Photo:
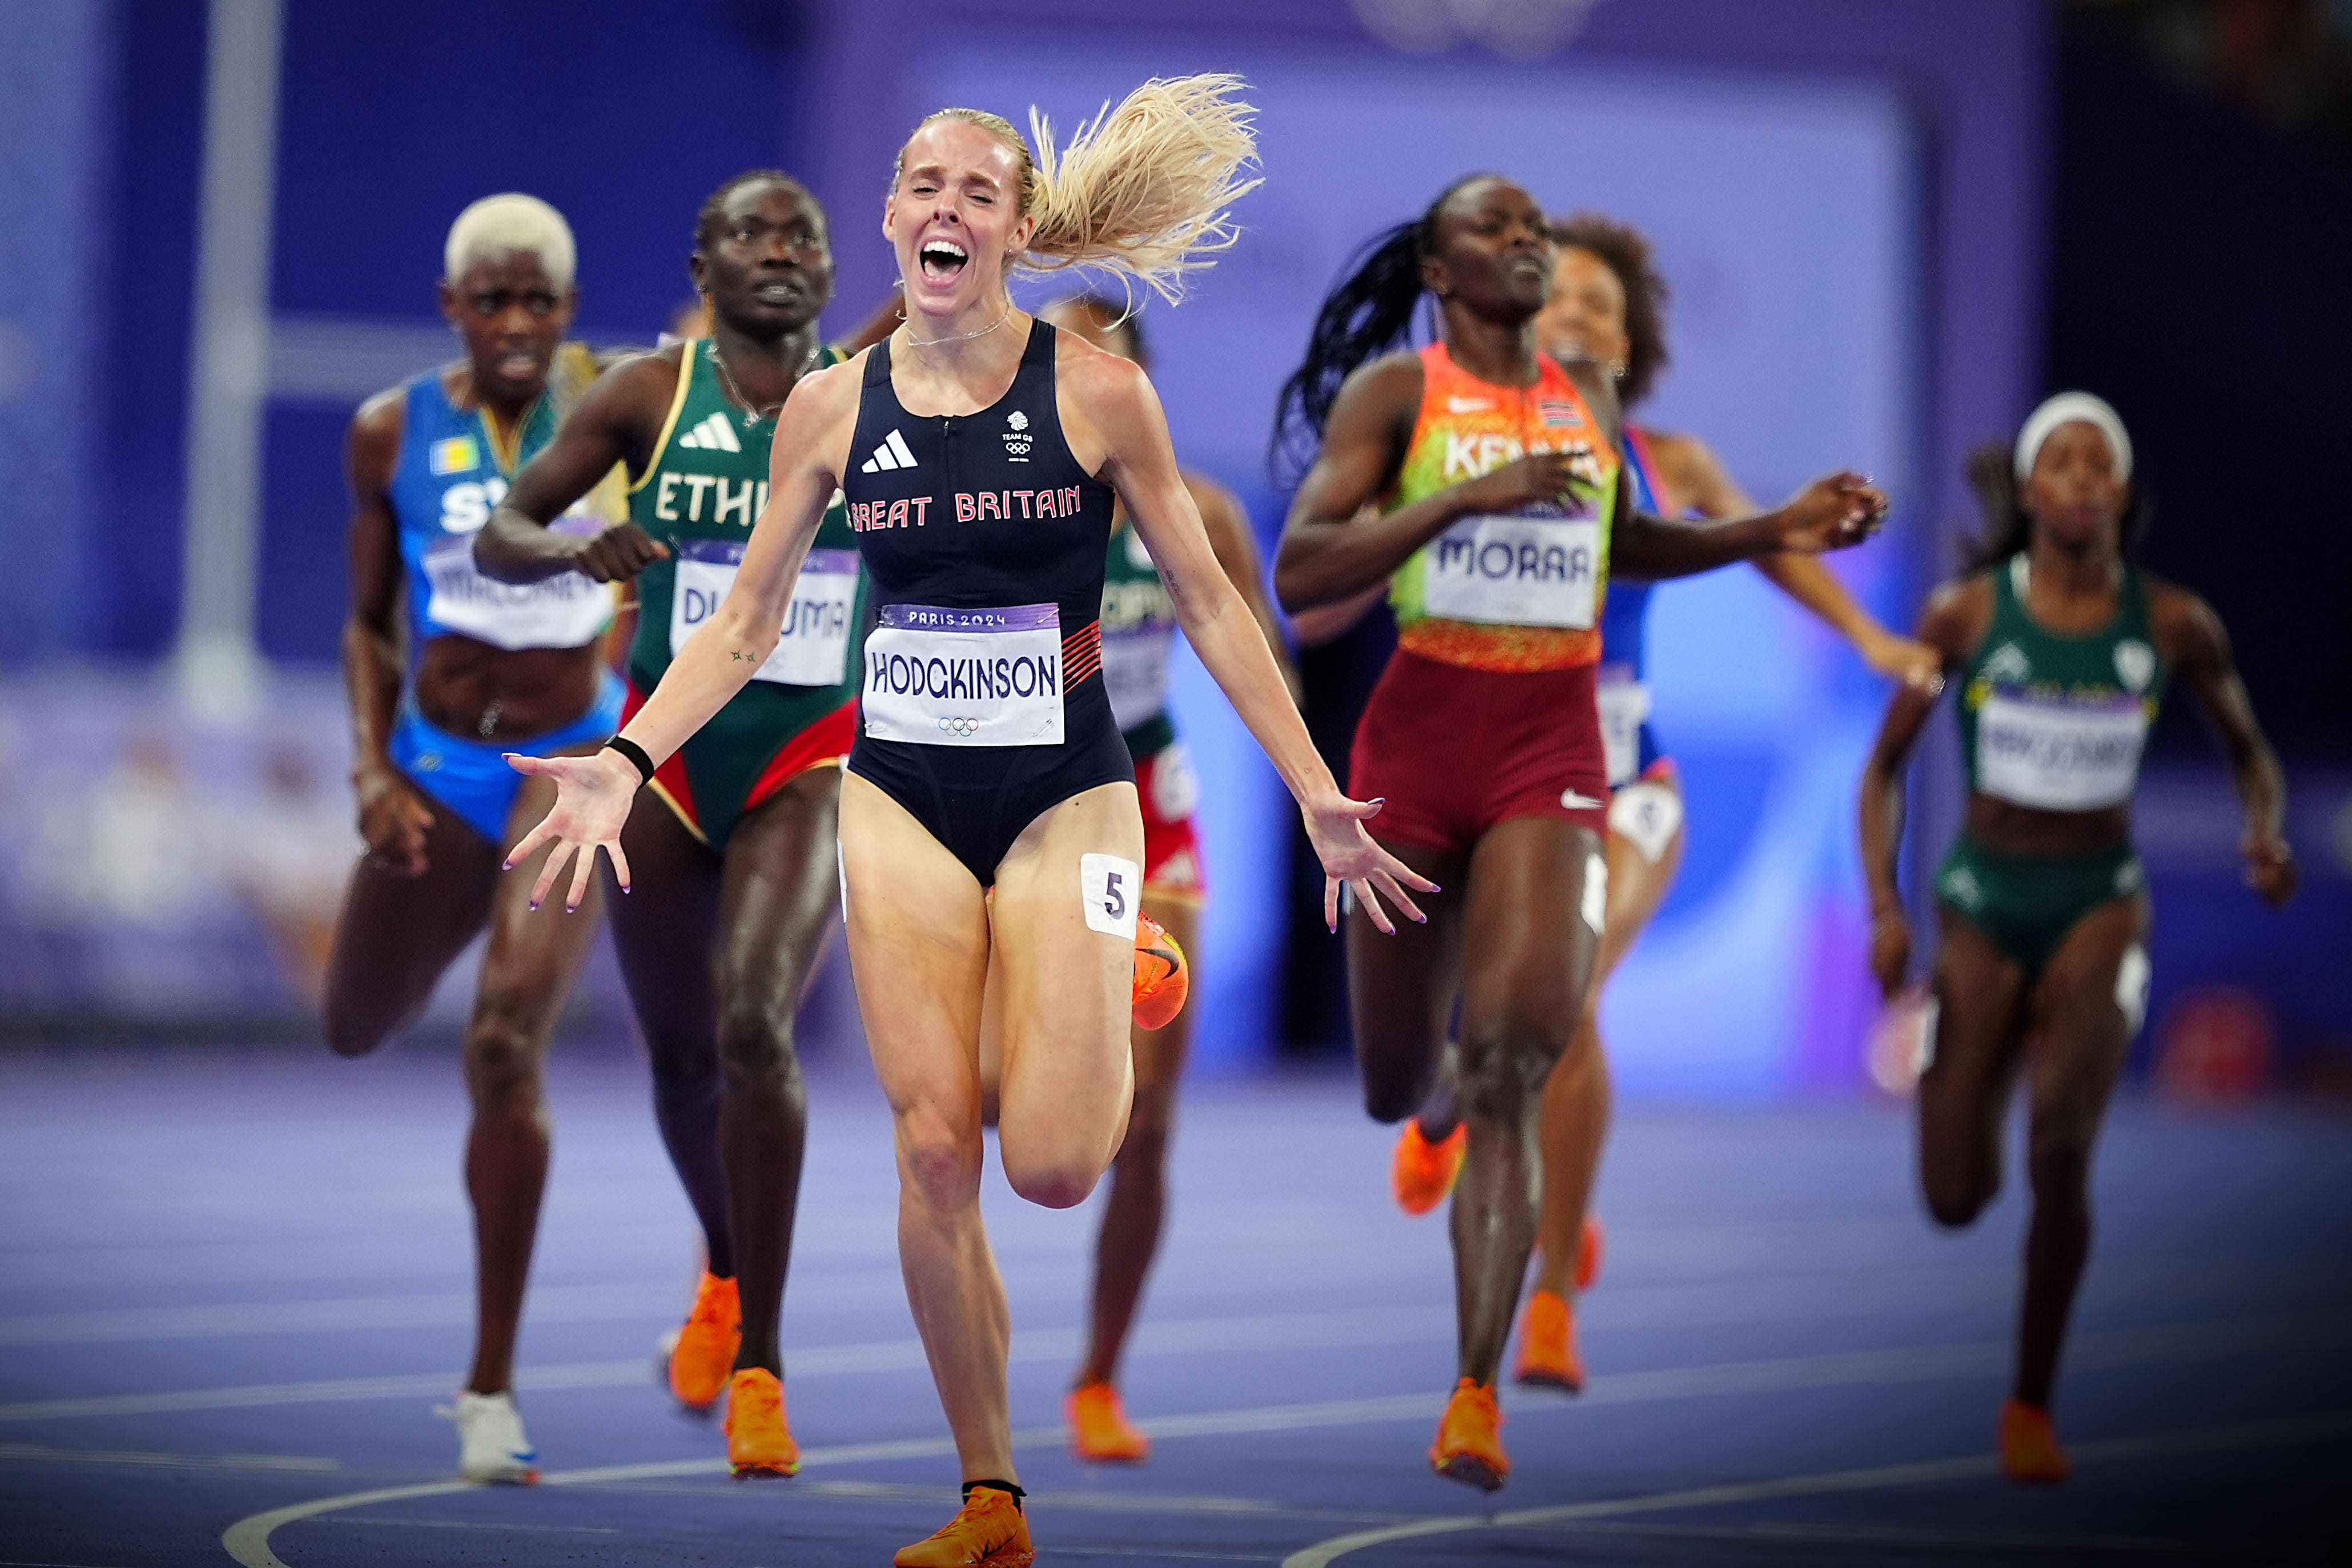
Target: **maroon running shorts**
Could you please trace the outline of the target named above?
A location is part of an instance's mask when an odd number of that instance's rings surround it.
[[[1352,748],[1349,794],[1358,800],[1385,798],[1385,806],[1367,826],[1376,838],[1441,850],[1466,852],[1490,827],[1511,819],[1547,816],[1576,822],[1605,838],[1610,792],[1596,699],[1596,665],[1529,672],[1488,671],[1445,664],[1400,649],[1391,656],[1360,722]]]

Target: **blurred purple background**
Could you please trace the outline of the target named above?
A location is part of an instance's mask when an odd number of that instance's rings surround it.
[[[2288,764],[2307,887],[2293,912],[2264,915],[2235,883],[2236,816],[2217,756],[2177,712],[2165,724],[2140,818],[2158,908],[2155,1010],[2143,1056],[2208,1026],[2271,1039],[2263,1083],[2325,1087],[2352,1080],[2352,752],[2339,590],[2352,549],[2316,459],[2346,423],[2339,361],[2352,343],[2352,6],[2310,0],[1209,0],[1176,10],[1042,0],[961,20],[930,5],[415,0],[406,5],[0,0],[0,1035],[312,1035],[303,988],[352,844],[334,653],[344,605],[341,433],[355,402],[451,353],[431,292],[449,218],[476,195],[520,188],[555,202],[579,234],[584,337],[647,342],[683,300],[692,210],[726,176],[772,163],[803,175],[833,212],[844,329],[892,281],[877,212],[891,153],[921,113],[947,100],[1075,122],[1149,74],[1240,70],[1261,107],[1267,184],[1240,208],[1248,237],[1182,308],[1148,313],[1179,450],[1241,492],[1270,542],[1285,504],[1261,460],[1269,411],[1317,300],[1354,247],[1473,167],[1511,173],[1559,211],[1597,206],[1645,228],[1675,288],[1673,366],[1648,416],[1706,436],[1750,490],[1775,497],[1828,466],[1867,468],[1896,494],[1895,526],[1841,568],[1885,619],[1905,625],[1973,522],[1960,463],[2056,385],[2092,386],[2131,421],[2159,512],[2149,560],[2215,601]],[[1747,1096],[1859,1089],[1869,1025],[1851,822],[1853,783],[1883,694],[1852,658],[1748,572],[1663,591],[1652,631],[1660,723],[1691,788],[1692,847],[1680,888],[1613,994],[1608,1023],[1621,1074],[1638,1091]],[[1277,785],[1196,666],[1183,669],[1177,712],[1202,771],[1215,900],[1202,947],[1202,1053],[1231,1068],[1343,1043],[1335,951],[1298,894],[1293,831]],[[1318,730],[1343,735],[1378,634],[1309,659]],[[1955,804],[1948,735],[1921,760],[1919,846],[1939,851]],[[582,1033],[629,1030],[602,957],[577,1009]],[[835,965],[805,1038],[846,1050],[856,1029]],[[464,974],[445,989],[443,1024],[462,1013]]]

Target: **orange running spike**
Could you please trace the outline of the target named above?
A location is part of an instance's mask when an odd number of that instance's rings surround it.
[[[1106,1382],[1079,1385],[1068,1394],[1066,1404],[1074,1455],[1080,1459],[1094,1462],[1139,1463],[1150,1457],[1150,1440],[1129,1423],[1118,1391]]]
[[[1571,1394],[1581,1393],[1585,1379],[1575,1342],[1573,1306],[1561,1296],[1545,1289],[1531,1293],[1521,1320],[1521,1347],[1514,1380],[1523,1385],[1557,1387]]]
[[[2013,1398],[2005,1403],[2000,1415],[1999,1434],[2003,1473],[2013,1481],[2028,1484],[2053,1484],[2065,1480],[2071,1473],[2071,1460],[2057,1442],[2053,1423],[2047,1412]]]
[[[1425,1138],[1417,1117],[1407,1119],[1392,1154],[1392,1190],[1399,1206],[1411,1215],[1425,1215],[1449,1196],[1456,1182],[1466,1151],[1467,1123],[1459,1123],[1446,1138],[1433,1143]]]
[[[1035,1554],[1023,1513],[1013,1496],[992,1487],[973,1487],[960,1510],[949,1523],[929,1539],[899,1550],[894,1556],[895,1568],[1029,1568]]]
[[[752,1367],[735,1373],[730,1382],[724,1426],[733,1476],[740,1480],[755,1476],[790,1477],[797,1473],[800,1463],[798,1447],[787,1426],[781,1383],[774,1373]]]
[[[707,1415],[726,1388],[740,1343],[740,1312],[737,1280],[715,1277],[706,1270],[700,1278],[693,1306],[668,1354],[667,1377],[673,1396],[689,1411]]]
[[[1436,1438],[1428,1454],[1436,1474],[1491,1492],[1500,1489],[1507,1479],[1510,1467],[1498,1437],[1502,1418],[1492,1384],[1481,1384],[1466,1377],[1460,1379],[1442,1417]]]
[[[1136,1025],[1149,1031],[1166,1027],[1180,1014],[1189,994],[1189,969],[1180,945],[1157,921],[1139,912],[1135,942],[1132,1014]]]

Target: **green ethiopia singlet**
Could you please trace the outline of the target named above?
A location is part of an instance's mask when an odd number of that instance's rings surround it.
[[[2124,567],[2116,614],[2105,628],[2080,636],[2053,633],[2034,623],[2025,607],[2029,577],[2028,558],[2022,552],[1991,573],[1994,610],[1988,628],[1969,664],[1958,711],[1970,789],[2020,806],[2053,812],[2088,812],[2125,804],[2133,795],[2147,732],[2157,712],[2166,674],[2150,634],[2145,582],[2135,569]]]
[[[637,698],[650,693],[688,637],[715,613],[731,584],[751,530],[767,500],[774,419],[748,416],[720,390],[714,343],[705,339],[685,344],[678,387],[650,464],[630,489],[630,518],[672,553],[649,564],[637,578],[638,624],[629,659],[630,682]],[[866,614],[866,585],[845,508],[837,496],[828,507],[797,582],[780,643],[742,690],[690,739],[654,782],[688,826],[714,845],[721,845],[782,753],[813,726],[852,710],[858,693],[859,649]],[[820,366],[843,357],[829,347],[821,351]],[[845,738],[853,729],[847,717],[837,718]]]
[[[1178,625],[1174,605],[1150,554],[1131,523],[1123,521],[1110,533],[1100,620],[1104,679],[1115,716],[1133,760],[1140,762],[1173,744],[1176,735],[1167,709],[1170,667]]]

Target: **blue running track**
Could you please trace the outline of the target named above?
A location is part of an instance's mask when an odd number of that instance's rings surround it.
[[[1385,1197],[1388,1132],[1365,1122],[1344,1079],[1194,1085],[1179,1134],[1172,1229],[1126,1375],[1129,1407],[1158,1440],[1149,1465],[1110,1471],[1075,1464],[1056,1426],[1081,1323],[1094,1215],[1029,1209],[991,1175],[990,1221],[1014,1310],[1013,1407],[1041,1563],[1254,1563],[1375,1568],[1476,1563],[2345,1563],[2352,1546],[2352,1121],[2284,1105],[2206,1116],[2124,1105],[2099,1162],[2100,1234],[2060,1394],[2060,1426],[2079,1463],[2070,1485],[2024,1491],[1995,1475],[1990,1440],[2006,1381],[2023,1209],[2013,1191],[1969,1235],[1938,1235],[1922,1218],[1904,1117],[1864,1107],[1627,1110],[1602,1178],[1608,1264],[1582,1314],[1588,1394],[1506,1393],[1512,1484],[1491,1500],[1432,1477],[1423,1457],[1453,1364],[1445,1225],[1402,1217]],[[356,1065],[288,1051],[13,1051],[0,1067],[0,1567],[375,1563],[877,1565],[952,1511],[956,1471],[899,1286],[887,1122],[862,1064],[820,1071],[786,1329],[788,1407],[807,1463],[795,1481],[731,1482],[716,1427],[677,1415],[652,1380],[652,1342],[683,1312],[696,1247],[631,1060],[558,1047],[552,1070],[557,1161],[521,1350],[520,1403],[546,1476],[534,1489],[457,1486],[454,1431],[432,1413],[456,1388],[470,1317],[467,1222],[457,1170],[464,1107],[454,1060],[422,1049]]]

